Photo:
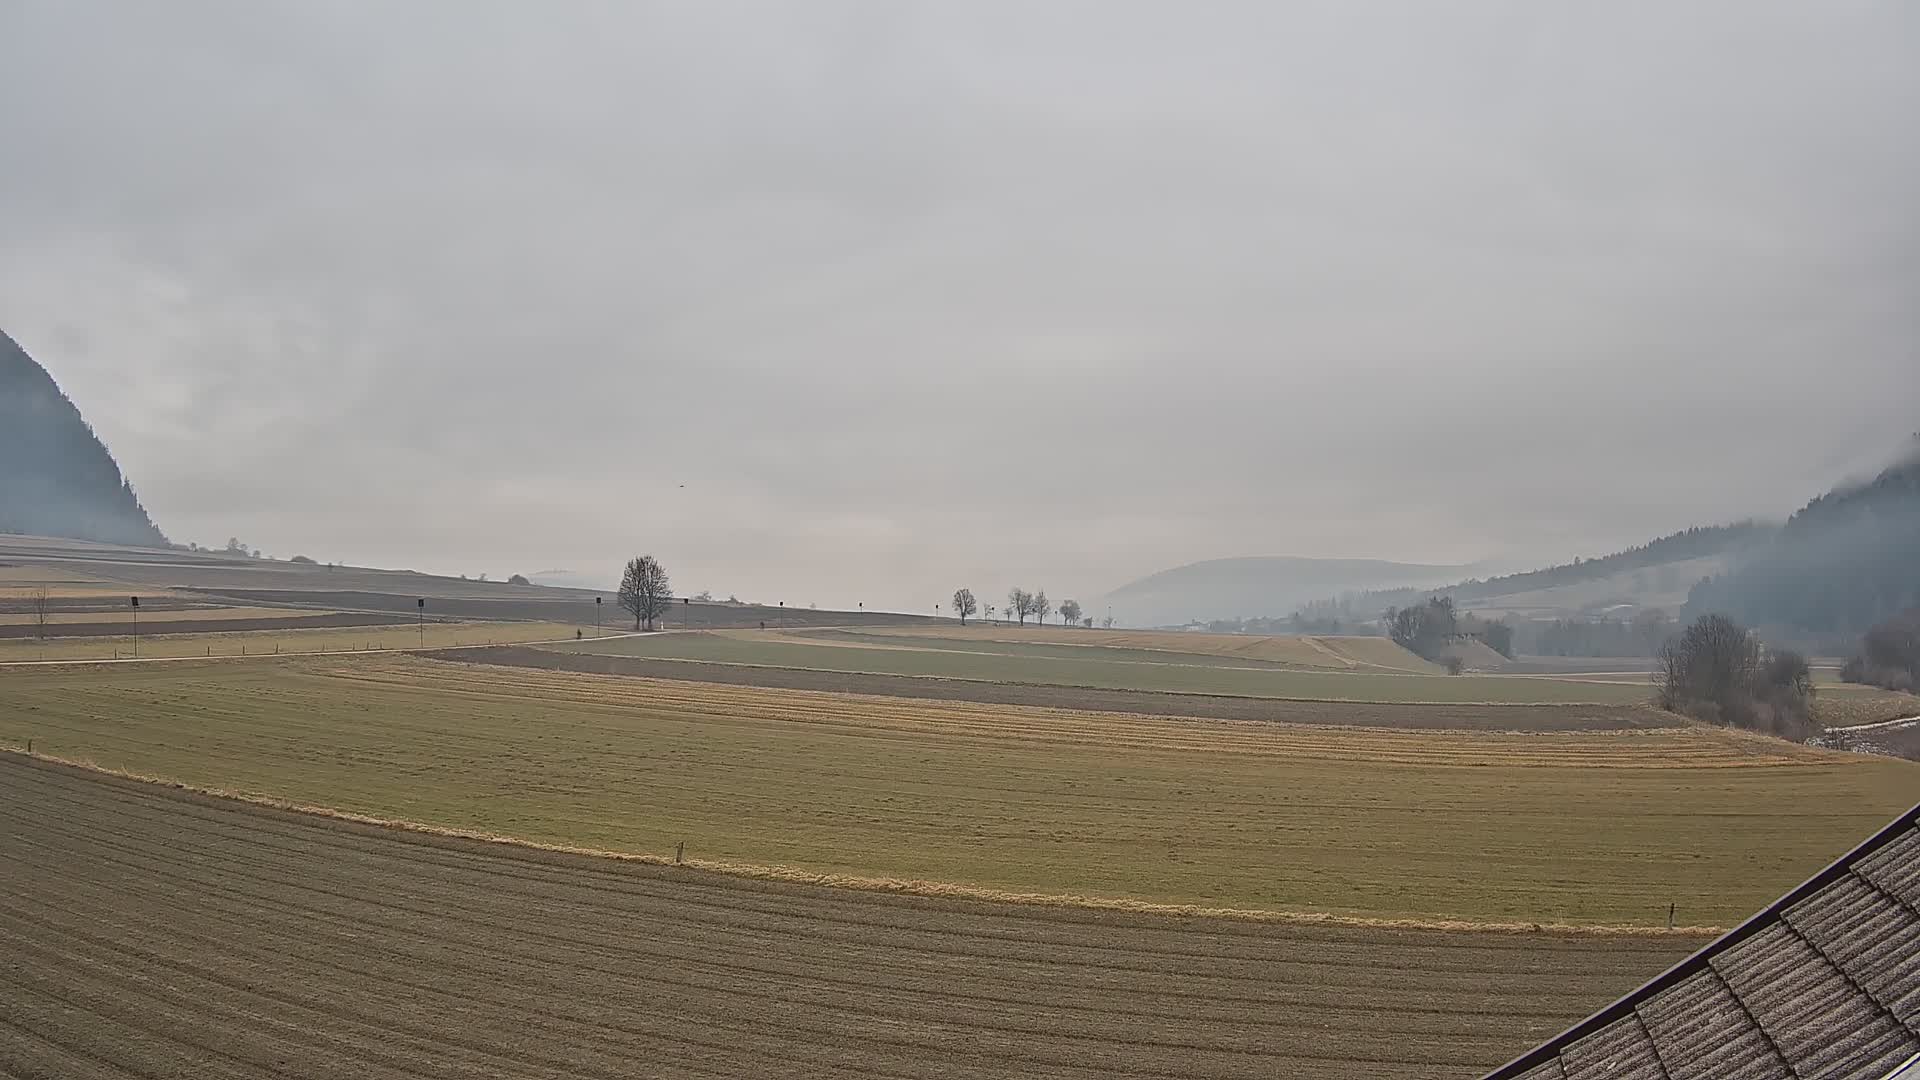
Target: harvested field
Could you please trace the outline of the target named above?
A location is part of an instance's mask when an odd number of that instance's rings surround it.
[[[1847,684],[1819,686],[1813,704],[1813,717],[1830,728],[1877,722],[1920,715],[1920,696],[1877,688]]]
[[[1682,718],[1647,706],[1415,704],[1300,700],[1029,685],[911,676],[885,675],[613,656],[503,645],[495,648],[429,654],[441,660],[734,685],[1148,715],[1331,725],[1420,729],[1548,732],[1662,728],[1682,725]]]
[[[1343,928],[985,903],[818,888],[432,836],[240,804],[0,754],[0,984],[0,1075],[53,1077],[194,1076],[617,1078],[629,1076],[1146,1077],[1470,1077],[1561,1028],[1701,945],[1701,938]]]
[[[1728,925],[1772,899],[1914,799],[1920,766],[1707,728],[1522,734],[1320,727],[1136,716],[579,675],[387,656],[0,670],[0,743],[208,787],[561,845],[661,855],[683,840],[692,859],[842,877],[956,884],[984,892],[1106,898],[1198,907],[1516,922],[1663,924],[1671,902],[1685,925]]]
[[[798,635],[723,632],[666,634],[554,645],[556,651],[859,673],[976,680],[1046,686],[1079,686],[1117,690],[1323,700],[1425,703],[1566,703],[1637,704],[1650,699],[1647,686],[1538,677],[1460,676],[1402,674],[1373,669],[1345,671],[1295,669],[1276,666],[1234,666],[1209,656],[1196,663],[1181,663],[1173,653],[1150,662],[1131,656],[1104,658],[1095,647],[1076,651],[1076,656],[958,651],[954,649],[815,644]]]
[[[48,583],[68,599],[122,600],[131,592],[146,598],[174,590],[188,602],[386,612],[412,616],[416,597],[427,598],[429,614],[469,621],[536,621],[586,627],[595,626],[595,595],[603,595],[605,626],[618,630],[623,620],[611,591],[517,585],[394,570],[236,557],[217,552],[133,548],[73,540],[0,534],[0,607],[10,589]],[[787,607],[718,603],[676,604],[664,621],[670,627],[806,626],[934,623],[922,615],[812,610],[797,604]],[[503,578],[512,569],[497,568]]]
[[[575,591],[495,586],[503,595],[443,597],[428,600],[430,611],[457,618],[480,620],[535,620],[589,627],[597,625],[592,594]],[[821,611],[718,603],[683,604],[676,601],[659,623],[664,628],[684,629],[747,628],[764,623],[771,627],[796,627],[879,624],[923,624],[931,621],[925,616],[878,613]],[[356,591],[221,589],[206,594],[235,602],[324,606],[348,609],[409,613],[415,600],[412,594]],[[611,632],[631,627],[631,616],[616,607],[610,592],[599,614],[603,626]]]
[[[271,608],[191,605],[174,598],[150,604],[143,596],[140,616],[143,627],[149,623],[234,619],[294,618],[312,616],[315,611]],[[124,627],[129,617],[128,598],[120,594],[110,607],[49,602],[48,625],[53,626],[77,623],[108,621]],[[35,624],[36,618],[29,604],[22,600],[9,601],[0,592],[0,626]]]
[[[985,644],[1133,651],[1191,657],[1208,656],[1313,669],[1342,670],[1371,669],[1437,675],[1442,669],[1383,637],[1285,635],[1267,636],[1109,630],[1048,626],[1017,627],[998,624],[974,624],[963,628],[949,624],[915,627],[861,628],[860,633],[876,638],[897,638],[909,643],[938,639]]]
[[[373,613],[341,612],[325,613],[311,612],[271,617],[244,617],[222,618],[217,611],[197,611],[167,612],[168,618],[141,618],[140,637],[188,634],[200,635],[406,625],[414,625],[414,620],[402,616]],[[128,637],[131,626],[130,618],[124,615],[111,622],[50,621],[44,632],[52,639],[111,637]],[[37,638],[42,631],[37,625],[21,622],[0,622],[0,639]]]
[[[303,625],[261,628],[236,632],[210,632],[205,625],[167,627],[164,633],[149,634],[144,620],[136,651],[135,639],[127,634],[97,637],[54,637],[42,642],[33,638],[0,636],[0,664],[15,662],[108,660],[134,657],[148,658],[258,655],[288,653],[414,649],[422,646],[422,634],[411,620],[392,620],[374,625],[347,625],[316,629]],[[557,640],[574,635],[575,627],[527,622],[499,623],[442,622],[430,620],[425,624],[424,647],[431,648]]]

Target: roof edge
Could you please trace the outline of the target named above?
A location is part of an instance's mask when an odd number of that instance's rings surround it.
[[[1639,1002],[1672,986],[1705,968],[1713,957],[1729,949],[1778,921],[1785,910],[1843,877],[1853,865],[1883,847],[1907,829],[1920,825],[1920,805],[1916,805],[1755,915],[1691,955],[1589,1017],[1527,1053],[1486,1074],[1483,1080],[1516,1080],[1526,1072],[1558,1057],[1565,1047],[1633,1013]]]

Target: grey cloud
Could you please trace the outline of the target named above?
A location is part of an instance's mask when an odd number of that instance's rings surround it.
[[[61,379],[119,454],[165,528],[204,541],[237,532],[273,551],[453,570],[612,566],[634,549],[655,550],[686,584],[808,601],[926,606],[962,579],[994,595],[1015,579],[1088,595],[1170,563],[1245,553],[1345,554],[1432,562],[1587,554],[1705,520],[1784,511],[1900,440],[1920,391],[1917,148],[1902,133],[1920,100],[1920,15],[1907,3],[1545,6],[1534,4],[525,4],[23,3],[0,13],[1,321]]]

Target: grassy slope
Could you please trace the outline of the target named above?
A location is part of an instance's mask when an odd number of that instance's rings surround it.
[[[1901,762],[1817,752],[1732,733],[1694,729],[1608,734],[1527,735],[1345,730],[1075,713],[476,668],[397,658],[0,671],[0,741],[182,781],[451,826],[605,849],[665,853],[683,839],[694,857],[852,875],[965,882],[1007,891],[1128,897],[1178,904],[1406,916],[1611,923],[1662,923],[1671,900],[1685,923],[1732,924],[1908,805],[1920,789],[1920,768]]]
[[[631,655],[811,669],[1136,690],[1355,701],[1559,703],[1563,702],[1625,704],[1645,702],[1650,696],[1647,686],[1614,682],[1472,676],[1401,675],[1377,671],[1339,672],[1223,666],[1221,658],[1155,654],[1143,661],[1141,650],[1072,649],[1046,645],[997,652],[927,647],[829,645],[792,637],[745,634],[673,634],[554,646],[563,649],[611,655]]]

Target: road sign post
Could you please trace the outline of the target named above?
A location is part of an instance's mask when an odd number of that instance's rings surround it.
[[[133,656],[138,659],[139,637],[138,617],[140,605],[139,596],[131,596],[130,605],[132,616],[133,644]]]
[[[420,647],[424,649],[424,618],[425,598],[417,598],[417,607],[419,623],[419,635]]]

